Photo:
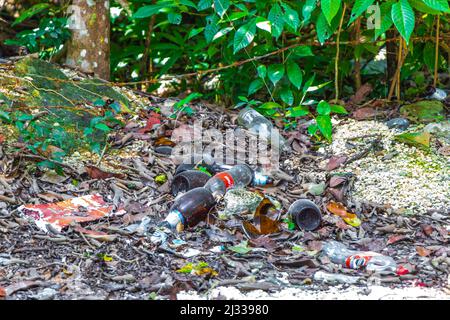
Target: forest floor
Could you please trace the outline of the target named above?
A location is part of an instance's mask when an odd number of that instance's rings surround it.
[[[175,100],[138,96],[129,90],[114,88],[138,106],[122,117],[126,125],[109,136],[109,146],[101,156],[81,148],[62,159],[60,176],[49,169],[37,167],[35,163],[46,159],[45,154],[33,154],[17,136],[16,128],[3,124],[0,128],[0,299],[249,299],[262,298],[285,299],[331,299],[450,298],[450,252],[449,243],[450,221],[450,172],[448,120],[429,126],[419,121],[412,124],[404,131],[385,126],[386,117],[370,112],[369,120],[354,116],[334,118],[333,143],[315,147],[302,126],[286,135],[293,151],[281,155],[279,170],[273,173],[276,179],[274,187],[249,188],[279,201],[283,214],[297,198],[308,197],[322,209],[323,221],[318,230],[308,232],[290,228],[288,223],[280,221],[280,232],[249,240],[241,228],[243,218],[251,219],[251,215],[223,217],[224,204],[220,203],[207,222],[201,222],[197,227],[170,235],[165,246],[155,245],[150,236],[155,227],[166,215],[173,202],[170,186],[176,167],[169,156],[155,152],[155,139],[170,136],[179,127],[189,131],[194,120],[202,119],[204,129],[215,128],[222,132],[236,128],[237,112],[205,103],[190,104],[195,117],[182,116],[175,120],[157,116],[153,111],[172,107]],[[73,222],[60,229],[44,226],[36,216],[23,209],[38,204],[52,203],[98,193],[104,201],[102,209],[109,213],[88,222]],[[378,252],[394,259],[401,268],[401,272],[380,275],[361,270],[346,269],[332,263],[322,252],[323,243],[334,239],[353,249]],[[362,221],[360,226],[349,225],[340,217],[326,210],[331,201],[341,202]],[[30,93],[29,89],[0,83],[0,93],[8,100],[15,94],[18,102]],[[323,281],[314,276],[318,271],[349,276],[356,284]],[[427,132],[427,148],[423,150],[423,141],[400,141],[397,136],[406,132]],[[79,209],[78,217],[86,217],[86,210]],[[48,93],[39,86],[34,83],[33,89]],[[389,119],[398,116],[398,110],[389,114]],[[13,70],[9,63],[4,69]]]

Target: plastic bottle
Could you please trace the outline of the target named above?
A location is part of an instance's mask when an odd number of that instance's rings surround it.
[[[326,283],[334,283],[351,284],[355,284],[359,282],[361,278],[359,277],[340,274],[336,274],[328,273],[322,271],[318,271],[314,274],[313,278],[314,280],[319,281]]]
[[[214,176],[206,183],[205,188],[211,192],[215,197],[222,197],[226,192],[229,188],[245,187],[249,185],[253,182],[254,174],[253,170],[249,166],[244,164],[240,164],[233,167],[229,170],[218,173]]]
[[[168,215],[161,225],[162,227],[166,227],[174,231],[180,223],[185,227],[192,227],[196,225],[201,221],[205,220],[209,212],[215,205],[215,200],[210,191],[202,187],[199,187],[191,190],[177,198],[171,208]]]
[[[274,138],[275,145],[272,147],[278,147],[280,151],[287,151],[290,149],[287,144],[285,139],[281,135],[275,131],[273,131],[273,125],[271,121],[267,119],[262,115],[255,110],[249,107],[246,107],[240,111],[237,121],[238,121],[238,124],[246,128],[255,133],[259,133],[263,137],[269,142],[272,143],[271,134],[277,135]]]
[[[398,268],[396,262],[390,257],[385,256],[379,253],[368,251],[367,252],[350,250],[346,248],[346,246],[336,241],[327,241],[323,247],[323,251],[330,259],[334,263],[339,264],[347,268],[358,269],[366,267],[366,270],[381,273],[396,273]]]
[[[319,207],[313,202],[307,199],[301,199],[294,202],[290,207],[288,211],[288,214],[298,227],[301,229],[309,231],[316,229],[320,225],[321,221],[321,212]]]

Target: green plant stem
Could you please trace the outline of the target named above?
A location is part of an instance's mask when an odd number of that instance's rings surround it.
[[[335,68],[335,101],[338,101],[339,97],[339,65],[340,45],[340,37],[342,29],[343,22],[345,15],[347,7],[346,3],[344,3],[342,15],[340,21],[336,42],[336,47]]]

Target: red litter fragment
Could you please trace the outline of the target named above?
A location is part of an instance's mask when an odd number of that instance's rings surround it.
[[[26,216],[33,218],[37,226],[41,229],[47,232],[47,225],[51,225],[55,229],[59,231],[68,226],[73,222],[85,222],[97,220],[104,217],[115,215],[121,215],[125,213],[125,210],[121,209],[112,214],[113,209],[113,205],[107,204],[99,194],[94,194],[67,200],[60,202],[47,204],[27,205],[19,207],[19,212]]]
[[[152,111],[150,114],[149,118],[147,119],[146,126],[138,131],[140,132],[138,133],[145,133],[151,131],[155,125],[160,124],[161,124],[161,115],[157,113]]]
[[[409,274],[410,271],[406,268],[402,266],[399,266],[397,269],[396,273],[398,274],[396,275],[400,275],[398,276]]]

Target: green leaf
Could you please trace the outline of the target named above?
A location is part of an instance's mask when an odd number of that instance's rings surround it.
[[[288,87],[284,87],[280,92],[280,96],[281,100],[287,104],[287,105],[291,106],[294,102],[294,98],[293,93]]]
[[[293,85],[299,90],[301,87],[303,79],[302,71],[300,67],[295,62],[291,61],[289,61],[286,66],[287,70],[287,74],[288,78]]]
[[[326,40],[330,38],[334,32],[334,31],[330,26],[327,21],[325,15],[321,12],[318,17],[316,23],[317,38],[322,46],[324,44]]]
[[[41,12],[50,7],[50,4],[46,3],[40,3],[33,6],[27,10],[22,13],[12,24],[11,26],[13,27],[19,24],[37,14]]]
[[[298,46],[291,51],[294,55],[299,57],[314,56],[313,54],[310,46]]]
[[[376,0],[356,0],[354,5],[353,5],[351,13],[351,17],[348,24],[350,25],[353,22],[365,11],[366,11],[368,7],[372,5],[375,1]]]
[[[409,40],[414,28],[415,24],[415,19],[414,12],[412,8],[407,0],[399,0],[399,2],[392,5],[391,14],[394,24],[399,32],[405,40],[407,44],[409,44]]]
[[[341,4],[341,0],[321,0],[321,7],[322,11],[329,25],[331,22],[336,15],[339,11]]]
[[[106,125],[107,124],[102,123],[97,123],[95,126],[95,128],[105,132],[108,132],[112,130]]]
[[[433,9],[427,5],[425,4],[423,0],[409,0],[410,3],[413,8],[421,12],[434,15],[439,14],[440,14],[440,11],[438,10]]]
[[[329,115],[331,111],[331,106],[326,101],[322,100],[323,101],[320,101],[317,107],[317,113],[320,115]]]
[[[214,8],[217,14],[222,18],[228,9],[230,5],[230,1],[228,0],[214,0]]]
[[[182,19],[182,15],[179,13],[174,12],[170,12],[169,14],[168,12],[168,19],[169,23],[173,24],[178,25],[181,23]]]
[[[375,39],[379,38],[380,36],[390,29],[393,24],[391,13],[393,2],[384,2],[380,7],[380,15],[381,19],[380,28],[375,30]]]
[[[281,108],[281,105],[275,102],[267,102],[263,104],[258,108],[263,109],[267,109],[265,110],[272,109],[277,109]]]
[[[318,127],[316,124],[313,124],[309,126],[307,130],[310,135],[315,135],[316,131],[317,133]]]
[[[256,79],[250,83],[248,91],[248,95],[252,95],[253,94],[259,90],[264,86],[264,82],[260,79]]]
[[[408,144],[427,151],[430,147],[430,140],[431,136],[429,132],[416,132],[414,133],[405,133],[395,136],[394,139],[400,142]]]
[[[329,84],[333,82],[331,81],[330,81],[314,86],[309,86],[306,90],[306,92],[314,92],[319,90]]]
[[[306,106],[299,106],[291,108],[286,112],[286,117],[301,117],[309,114],[309,108]]]
[[[315,74],[314,74],[305,82],[305,86],[304,84],[302,91],[304,93],[308,92],[309,89],[312,85],[315,79]]]
[[[248,242],[246,241],[242,241],[239,245],[233,246],[229,246],[228,249],[236,253],[243,254],[245,254],[251,251],[252,249],[248,247]]]
[[[234,29],[231,27],[227,27],[223,29],[216,33],[213,38],[213,41],[218,39],[227,34]]]
[[[271,22],[260,17],[259,16],[256,20],[256,24],[257,28],[258,28],[265,31],[270,33],[271,35],[272,33],[272,29]]]
[[[166,7],[167,3],[163,4],[159,4],[144,6],[139,8],[134,14],[132,18],[137,19],[141,19],[150,17],[158,13],[159,13],[162,8]]]
[[[429,69],[432,74],[434,70],[435,58],[435,46],[433,43],[429,42],[428,41],[425,45],[423,52],[423,60],[426,65]]]
[[[202,32],[205,28],[203,27],[199,28],[195,28],[190,31],[188,38],[190,39],[195,36]]]
[[[317,126],[320,131],[325,138],[330,142],[331,142],[332,138],[332,126],[331,119],[329,115],[320,115],[316,117],[316,120]]]
[[[306,0],[306,2],[302,9],[303,23],[303,24],[307,24],[305,23],[309,22],[312,12],[313,12],[317,5],[317,0]]]
[[[291,28],[292,28],[294,32],[296,32],[300,24],[300,20],[297,12],[291,8],[287,3],[282,2],[282,5],[285,12],[283,17],[286,24],[287,25]]]
[[[443,12],[447,12],[447,14],[450,10],[448,0],[423,0],[423,3],[429,7],[436,10]]]
[[[271,82],[275,85],[277,84],[277,82],[283,78],[285,72],[284,65],[282,64],[273,64],[268,67],[268,76]]]
[[[267,69],[265,65],[261,65],[257,67],[257,72],[259,77],[263,79],[266,77],[267,73]]]
[[[331,105],[331,112],[337,114],[348,114],[348,113],[344,107],[339,105]]]
[[[211,8],[213,3],[213,0],[200,0],[197,6],[199,11],[201,11]]]
[[[217,16],[216,15],[213,15],[206,17],[206,25],[204,33],[207,43],[209,43],[213,40],[215,36],[218,32],[219,31],[218,20],[219,20]]]
[[[270,10],[268,15],[268,19],[271,23],[272,27],[272,35],[277,39],[282,34],[284,25],[285,24],[284,15],[278,3],[275,3]]]
[[[235,54],[242,49],[246,48],[253,40],[256,32],[256,24],[255,20],[251,20],[250,22],[242,26],[237,30],[235,34],[233,43],[234,49],[234,54]]]

